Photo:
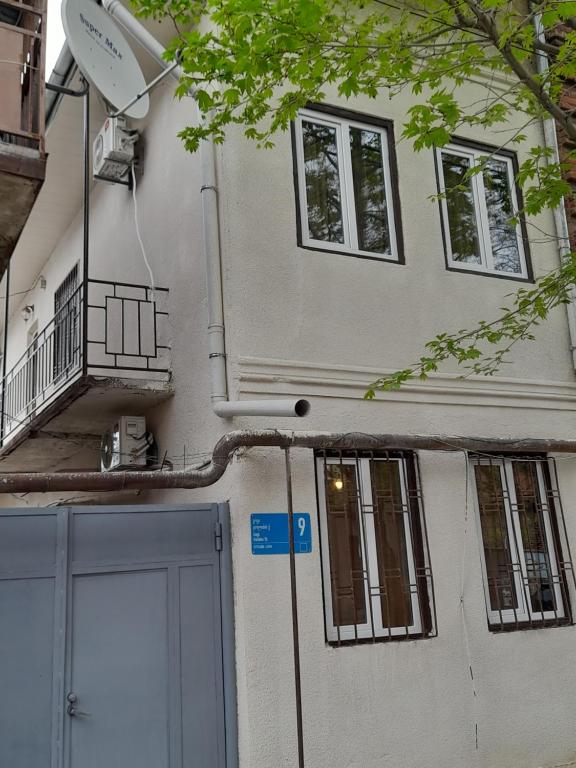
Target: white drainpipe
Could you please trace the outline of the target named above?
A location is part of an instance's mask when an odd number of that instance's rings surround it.
[[[558,249],[562,262],[571,252],[568,224],[564,202],[553,210],[556,232],[558,239]],[[573,364],[576,369],[576,293],[572,289],[570,303],[566,305],[570,338],[570,342]],[[555,163],[560,161],[557,135],[555,121],[551,118],[543,121],[543,128],[545,145],[553,151],[551,161]],[[538,51],[536,57],[538,73],[545,77],[549,67],[548,56],[542,51]],[[537,38],[541,42],[546,42],[545,33],[540,12],[534,16],[534,26]]]
[[[238,416],[306,416],[310,409],[309,401],[300,398],[287,400],[229,401],[226,371],[225,325],[224,323],[221,249],[218,210],[218,196],[216,180],[216,155],[214,143],[209,140],[201,141],[200,150],[202,185],[203,248],[206,264],[208,321],[209,361],[211,386],[211,402],[215,414],[223,418]],[[136,40],[162,67],[166,68],[170,65],[162,57],[165,49],[118,0],[102,0],[102,6],[132,38]],[[171,73],[177,80],[185,73],[177,66]],[[194,99],[194,90],[188,92]]]

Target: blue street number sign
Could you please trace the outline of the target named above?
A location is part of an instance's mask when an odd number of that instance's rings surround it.
[[[288,513],[253,513],[251,517],[251,538],[253,555],[289,554],[289,538]],[[294,553],[310,553],[312,549],[312,543],[310,519],[310,513],[294,513],[293,518],[294,540]]]

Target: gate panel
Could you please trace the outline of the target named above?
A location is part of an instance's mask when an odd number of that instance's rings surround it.
[[[233,768],[237,765],[232,597],[227,506],[205,504],[183,507],[98,507],[0,511],[0,768],[193,768]]]
[[[0,573],[12,572],[17,573],[43,571],[55,566],[56,560],[57,532],[57,521],[56,514],[11,515],[0,515]]]
[[[71,688],[77,699],[75,707],[78,713],[69,719],[71,734],[71,768],[169,768],[168,737],[168,712],[167,577],[166,570],[77,576],[73,578]]]
[[[12,768],[44,768],[50,765],[51,741],[52,679],[54,594],[54,579],[0,580],[0,657],[2,661],[0,707],[0,765]]]
[[[202,509],[172,510],[161,511],[143,508],[133,511],[120,508],[109,510],[105,508],[78,510],[74,512],[71,543],[73,563],[156,562],[161,560],[184,559],[188,556],[201,555],[214,552],[214,523],[217,519],[217,508],[208,505]]]
[[[12,768],[44,768],[51,765],[53,686],[53,675],[57,517],[53,514],[22,515],[0,515],[0,765]]]
[[[224,765],[224,722],[221,714],[223,710],[222,651],[220,628],[220,613],[214,610],[219,601],[219,580],[216,568],[212,565],[201,565],[193,567],[180,567],[180,598],[182,709],[183,768],[207,768]],[[199,697],[197,691],[203,691]]]

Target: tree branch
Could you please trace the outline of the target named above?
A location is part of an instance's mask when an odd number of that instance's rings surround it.
[[[541,105],[559,124],[573,141],[576,141],[576,125],[565,111],[551,99],[545,87],[534,78],[526,67],[516,57],[510,42],[503,43],[494,18],[483,10],[474,0],[462,0],[477,18],[478,23],[501,53],[506,62],[519,79],[537,99]],[[453,8],[457,0],[448,0]]]

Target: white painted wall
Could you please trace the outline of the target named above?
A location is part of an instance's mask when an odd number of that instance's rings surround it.
[[[420,456],[426,515],[437,602],[438,638],[335,649],[325,643],[317,527],[313,532],[314,554],[297,556],[298,587],[306,764],[318,768],[349,768],[479,766],[486,768],[531,768],[563,764],[576,757],[576,744],[572,733],[575,650],[573,627],[495,634],[488,631],[482,587],[478,536],[472,509],[466,526],[466,488],[463,455],[456,453],[421,452]],[[254,557],[250,554],[249,513],[285,510],[282,452],[257,452],[231,470],[235,485],[247,488],[233,505],[238,675],[242,766],[295,765],[295,734],[288,557]],[[313,464],[309,451],[293,450],[295,509],[311,511],[316,524]],[[569,493],[574,490],[574,460],[562,463],[562,490]],[[576,531],[575,518],[568,516],[572,541]],[[472,665],[476,697],[468,670]],[[462,580],[464,600],[460,603]]]
[[[30,283],[30,291],[20,296],[12,296],[11,301],[12,307],[7,346],[7,365],[9,371],[24,353],[28,331],[32,323],[37,322],[40,330],[54,318],[54,294],[58,288],[73,268],[75,264],[79,264],[79,280],[82,273],[82,233],[76,219],[63,235],[62,239],[41,271]],[[34,313],[28,321],[24,320],[21,313],[25,306],[34,306]],[[46,279],[46,287],[42,288],[40,282],[40,275]]]
[[[358,99],[354,104],[340,101],[342,107],[394,120],[406,265],[400,265],[296,248],[295,203],[290,134],[279,134],[275,151],[262,151],[245,141],[239,131],[231,135],[222,161],[221,182],[228,311],[244,318],[227,331],[232,354],[321,363],[396,369],[414,361],[433,332],[452,331],[496,315],[506,296],[523,284],[487,276],[446,271],[438,202],[429,198],[437,193],[433,151],[429,150],[415,154],[409,141],[400,139],[403,117],[410,101],[406,95],[393,100]],[[514,364],[505,368],[504,374],[521,378],[573,380],[571,362],[566,350],[566,324],[564,308],[539,332],[539,345],[521,345],[514,351]],[[532,247],[532,262],[536,275],[542,275],[558,263],[553,238]],[[541,232],[553,233],[552,217],[546,212],[529,223],[529,232],[535,241],[546,239]],[[507,133],[490,134],[477,128],[465,136],[498,146],[508,138]],[[541,130],[533,128],[527,132],[527,146],[542,144]],[[472,86],[466,93],[466,101],[474,102],[482,93]],[[510,125],[510,133],[521,126],[521,115],[517,125]],[[329,95],[326,103],[339,103]],[[241,271],[234,265],[241,258]]]
[[[279,135],[275,151],[263,152],[233,134],[222,152],[219,181],[230,385],[234,397],[302,395],[311,398],[314,412],[306,421],[236,419],[225,427],[266,427],[511,436],[572,436],[570,417],[576,395],[563,308],[539,334],[539,343],[519,349],[503,377],[463,382],[447,375],[371,404],[360,401],[365,387],[381,370],[408,364],[433,331],[461,327],[496,311],[516,283],[488,277],[446,272],[437,204],[427,199],[436,192],[432,153],[415,156],[406,142],[398,145],[401,202],[407,264],[403,266],[300,250],[296,245],[295,208],[290,137]],[[573,627],[496,635],[487,628],[477,532],[472,509],[465,537],[466,489],[463,455],[426,453],[420,456],[438,615],[438,637],[423,641],[334,649],[325,643],[318,533],[314,529],[314,554],[297,558],[298,571],[306,764],[315,768],[439,767],[526,768],[563,763],[576,757],[576,741],[571,735],[575,651]],[[146,500],[176,501],[230,497],[232,511],[241,767],[295,766],[296,748],[288,563],[285,557],[253,557],[250,552],[249,513],[286,510],[283,456],[279,450],[250,451],[230,467],[224,480],[203,491],[147,494]],[[200,359],[202,389],[192,388],[175,372],[176,396],[153,416],[154,429],[170,454],[185,444],[206,451],[224,427],[208,409],[205,367]],[[313,457],[310,451],[295,451],[295,509],[310,511],[317,526]],[[534,272],[541,274],[558,262],[553,243],[532,248]],[[404,104],[359,102],[358,109],[400,120]],[[576,535],[571,509],[574,461],[561,464],[572,538]],[[202,335],[189,341],[192,359],[206,352]],[[550,232],[551,219],[546,213],[535,224]],[[473,695],[469,666],[473,667],[477,696]],[[464,574],[464,610],[459,599]],[[180,352],[174,353],[175,365],[183,364]],[[529,139],[540,142],[537,130]]]
[[[493,315],[519,283],[485,276],[447,272],[445,267],[436,191],[432,152],[415,155],[407,142],[397,143],[406,265],[396,265],[297,248],[290,135],[279,135],[275,151],[259,151],[234,130],[219,154],[219,186],[230,391],[233,397],[306,396],[314,407],[308,420],[218,419],[210,409],[207,362],[205,276],[201,248],[199,160],[183,152],[175,133],[194,117],[193,104],[173,101],[167,87],[155,92],[145,132],[144,175],[138,187],[142,234],[158,285],[170,288],[174,397],[146,415],[161,447],[179,468],[185,449],[189,465],[204,462],[220,434],[234,428],[269,427],[349,431],[572,438],[576,391],[564,308],[555,311],[534,344],[518,345],[513,362],[496,378],[460,380],[449,372],[368,404],[361,399],[365,388],[380,372],[409,364],[434,332],[459,328]],[[569,627],[495,635],[487,629],[477,533],[471,508],[465,536],[466,486],[463,455],[422,453],[423,487],[438,615],[438,638],[334,650],[325,641],[312,452],[294,451],[295,509],[312,513],[314,553],[297,557],[307,766],[317,768],[536,768],[576,760],[573,707],[576,678],[576,629]],[[296,762],[288,560],[284,557],[254,557],[250,554],[249,514],[286,509],[282,453],[272,449],[247,452],[234,461],[216,487],[201,490],[142,494],[137,500],[162,503],[229,499],[232,508],[241,768],[291,768]],[[91,277],[145,283],[148,277],[136,241],[131,197],[125,189],[97,184],[93,191],[91,223]],[[42,271],[49,285],[26,296],[40,314],[50,310],[50,296],[82,251],[80,211]],[[573,460],[562,460],[560,477],[571,541],[576,550],[576,474]],[[407,100],[357,101],[355,109],[395,120],[397,139]],[[558,263],[553,243],[533,244],[532,263],[537,275]],[[9,340],[9,355],[21,345],[25,328],[15,314]],[[66,499],[61,495],[26,497],[28,505]],[[541,230],[552,231],[552,217],[545,212],[534,222]],[[541,143],[539,130],[531,130],[528,143]],[[477,697],[473,697],[469,666],[473,668]],[[459,598],[464,578],[463,609]]]

